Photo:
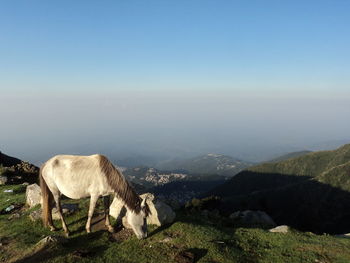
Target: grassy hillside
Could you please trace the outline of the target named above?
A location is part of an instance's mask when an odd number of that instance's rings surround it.
[[[232,157],[219,154],[207,154],[200,156],[183,160],[176,160],[168,161],[161,163],[156,167],[163,170],[176,170],[185,171],[191,174],[205,175],[209,174],[214,175],[212,174],[227,176],[232,176],[236,174],[251,164],[237,159]]]
[[[350,161],[350,143],[332,151],[328,151],[312,152],[308,154],[294,158],[275,163],[266,163],[249,168],[248,170],[251,171],[263,173],[273,173],[295,175],[299,175],[315,177],[339,165],[341,165],[349,161]]]
[[[317,178],[318,181],[346,191],[350,192],[350,161],[347,162],[336,166],[320,174]]]
[[[297,151],[299,152],[294,152],[288,153],[273,159],[268,161],[269,162],[278,162],[287,160],[293,158],[305,155],[311,153],[311,151]]]
[[[235,210],[255,209],[266,210],[279,224],[288,224],[303,230],[308,230],[318,232],[328,232],[333,233],[350,232],[350,192],[350,145],[345,145],[336,150],[330,151],[314,152],[298,157],[275,163],[267,163],[252,167],[240,173],[222,185],[213,190],[210,194],[221,196],[230,203],[230,209]]]
[[[12,214],[0,214],[0,261],[5,262],[139,262],[175,262],[179,263],[198,262],[242,262],[247,263],[311,262],[337,262],[341,263],[350,262],[350,239],[343,238],[326,235],[315,235],[311,233],[305,233],[294,230],[286,234],[273,233],[257,228],[236,228],[223,224],[220,218],[203,216],[192,212],[187,214],[186,211],[179,213],[176,222],[169,226],[160,228],[150,227],[150,237],[145,240],[138,240],[129,232],[123,230],[113,235],[100,229],[96,223],[91,234],[87,235],[84,230],[87,210],[88,200],[80,200],[80,209],[77,213],[67,216],[67,221],[72,232],[72,236],[63,243],[43,247],[34,245],[42,238],[52,233],[42,227],[40,222],[32,222],[27,218],[30,211],[23,208],[16,211],[21,214],[19,218],[8,219]],[[11,203],[20,204],[24,202],[24,186],[0,186],[0,212]],[[4,189],[12,189],[15,193],[3,193]],[[96,210],[101,211],[102,206],[98,206]],[[62,235],[62,232],[57,232],[56,235]]]

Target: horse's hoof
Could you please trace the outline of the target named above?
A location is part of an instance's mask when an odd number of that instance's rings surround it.
[[[53,226],[50,226],[50,231],[55,232],[53,231],[57,231],[57,228]]]
[[[70,234],[70,232],[65,232],[65,237],[67,237],[68,238]]]
[[[86,229],[86,231],[88,234],[91,233],[90,229]]]

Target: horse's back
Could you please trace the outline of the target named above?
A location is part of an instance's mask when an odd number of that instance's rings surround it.
[[[43,167],[43,176],[48,185],[51,190],[58,190],[65,195],[71,198],[76,199],[89,196],[95,193],[102,195],[109,191],[106,179],[103,173],[101,172],[100,161],[103,156],[97,154],[88,156],[68,155],[57,155],[48,160]]]

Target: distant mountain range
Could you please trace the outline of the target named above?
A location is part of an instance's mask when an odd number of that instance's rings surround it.
[[[233,176],[244,169],[252,165],[251,163],[242,161],[232,157],[224,155],[218,154],[208,153],[210,154],[202,155],[197,157],[181,160],[175,160],[165,161],[157,165],[157,169],[172,171],[178,171],[183,172],[188,174],[205,175],[212,175]]]
[[[287,224],[301,229],[320,233],[324,232],[335,233],[350,232],[350,143],[332,151],[324,151],[307,153],[300,156],[281,161],[265,163],[248,168],[208,193],[222,197],[229,205],[230,211],[250,209],[267,211],[279,224]]]
[[[158,168],[143,166],[128,168],[122,168],[123,173],[130,181],[143,186],[150,191],[163,198],[169,200],[179,203],[183,203],[206,192],[215,187],[221,184],[247,167],[252,164],[239,160],[232,157],[219,154],[207,154],[196,157],[180,160],[165,161],[155,166]]]

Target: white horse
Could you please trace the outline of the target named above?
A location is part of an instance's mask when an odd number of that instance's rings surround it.
[[[90,203],[86,227],[86,231],[90,233],[91,218],[92,218],[96,203],[99,197],[103,195],[104,201],[105,224],[110,232],[114,231],[109,220],[109,208],[110,204],[109,197],[110,194],[115,194],[115,198],[120,198],[125,204],[127,211],[127,219],[134,232],[139,239],[147,237],[147,227],[146,218],[149,212],[149,208],[146,203],[146,199],[142,200],[136,193],[124,177],[104,155],[96,155],[87,156],[59,155],[53,157],[43,164],[40,170],[40,183],[43,201],[42,205],[43,211],[42,217],[44,225],[50,227],[51,231],[56,230],[53,224],[51,211],[54,199],[66,236],[68,236],[69,232],[63,216],[60,200],[62,194],[72,199],[77,199],[90,197]]]

